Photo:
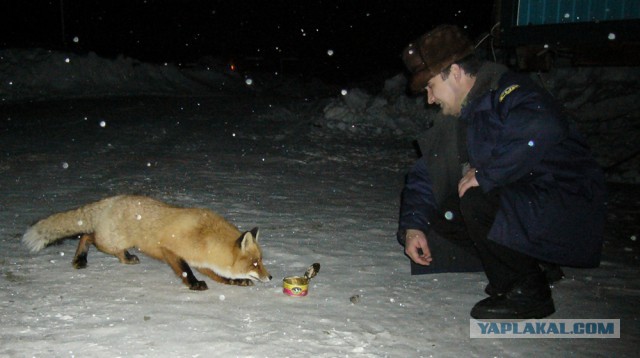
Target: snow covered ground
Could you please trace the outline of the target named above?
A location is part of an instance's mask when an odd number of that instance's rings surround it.
[[[402,75],[381,82],[378,94],[358,88],[340,88],[310,81],[293,81],[266,74],[250,78],[227,71],[222,63],[185,69],[140,63],[128,58],[106,59],[37,50],[1,50],[0,65],[0,357],[420,357],[637,356],[640,333],[638,302],[640,295],[638,229],[638,159],[624,160],[638,148],[638,69],[581,69],[576,73],[565,69],[546,75],[544,80],[579,117],[601,163],[610,168],[611,203],[604,258],[600,268],[585,270],[565,268],[566,278],[553,288],[557,311],[551,318],[620,318],[621,339],[469,339],[469,312],[473,304],[484,297],[485,276],[481,273],[410,276],[409,263],[395,239],[399,195],[407,168],[416,159],[412,141],[430,112],[423,109],[421,100],[404,96]],[[70,239],[31,255],[19,240],[27,226],[47,215],[120,193],[146,194],[176,205],[206,207],[218,212],[243,229],[259,226],[266,265],[275,279],[249,287],[230,287],[208,281],[209,291],[189,291],[166,265],[141,255],[141,264],[129,266],[92,248],[86,270],[75,270],[70,264],[78,241]],[[292,298],[282,294],[282,277],[302,274],[314,261],[323,265],[306,298]]]

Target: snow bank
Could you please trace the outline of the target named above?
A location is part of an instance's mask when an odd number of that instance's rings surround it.
[[[640,183],[640,145],[640,67],[581,67],[577,68],[558,68],[547,74],[540,74],[539,82],[558,98],[573,115],[581,130],[587,137],[596,157],[605,169],[609,181],[635,183]]]
[[[242,77],[222,68],[207,68],[181,69],[171,64],[159,65],[143,63],[131,58],[122,56],[112,59],[101,58],[94,53],[83,55],[50,51],[41,49],[9,49],[0,51],[0,99],[4,101],[46,100],[64,98],[137,95],[186,95],[205,94],[223,90],[236,90],[243,87]]]
[[[425,110],[424,97],[408,97],[405,92],[407,80],[404,75],[400,74],[385,81],[382,91],[376,95],[370,95],[362,89],[343,90],[340,97],[336,97],[325,106],[323,122],[326,127],[333,130],[345,131],[355,135],[393,135],[400,136],[415,135],[426,129],[426,125],[429,121],[429,117],[437,113],[433,110]]]

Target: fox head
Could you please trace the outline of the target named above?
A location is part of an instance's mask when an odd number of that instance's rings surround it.
[[[236,249],[238,250],[238,254],[231,270],[236,274],[237,278],[246,278],[254,280],[258,280],[262,282],[268,282],[273,278],[263,265],[261,250],[258,244],[258,237],[259,233],[258,228],[255,228],[250,231],[244,232],[236,241]]]

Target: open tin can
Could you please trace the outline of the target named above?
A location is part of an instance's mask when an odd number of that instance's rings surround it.
[[[286,295],[297,297],[306,296],[308,293],[308,287],[309,279],[305,277],[297,276],[288,276],[283,279],[283,293],[288,294]]]
[[[283,279],[283,293],[290,296],[295,297],[303,297],[308,294],[309,282],[311,278],[315,277],[318,272],[320,268],[320,263],[315,263],[309,267],[303,276],[288,276]]]

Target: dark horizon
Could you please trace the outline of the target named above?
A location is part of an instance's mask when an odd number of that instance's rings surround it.
[[[5,15],[0,36],[0,46],[4,48],[23,48],[36,47],[80,53],[94,52],[101,56],[112,57],[123,55],[147,62],[189,63],[208,56],[239,60],[243,58],[261,59],[268,70],[283,59],[298,59],[302,64],[298,70],[312,74],[331,73],[357,77],[371,72],[401,70],[400,52],[408,42],[440,23],[453,23],[466,29],[473,39],[491,28],[493,1],[454,0],[438,3],[426,1],[405,1],[392,3],[381,0],[333,1],[317,1],[310,3],[295,1],[244,1],[239,4],[223,1],[134,0],[128,1],[72,0],[52,0],[40,5],[17,0],[9,0],[0,5],[0,10]]]

